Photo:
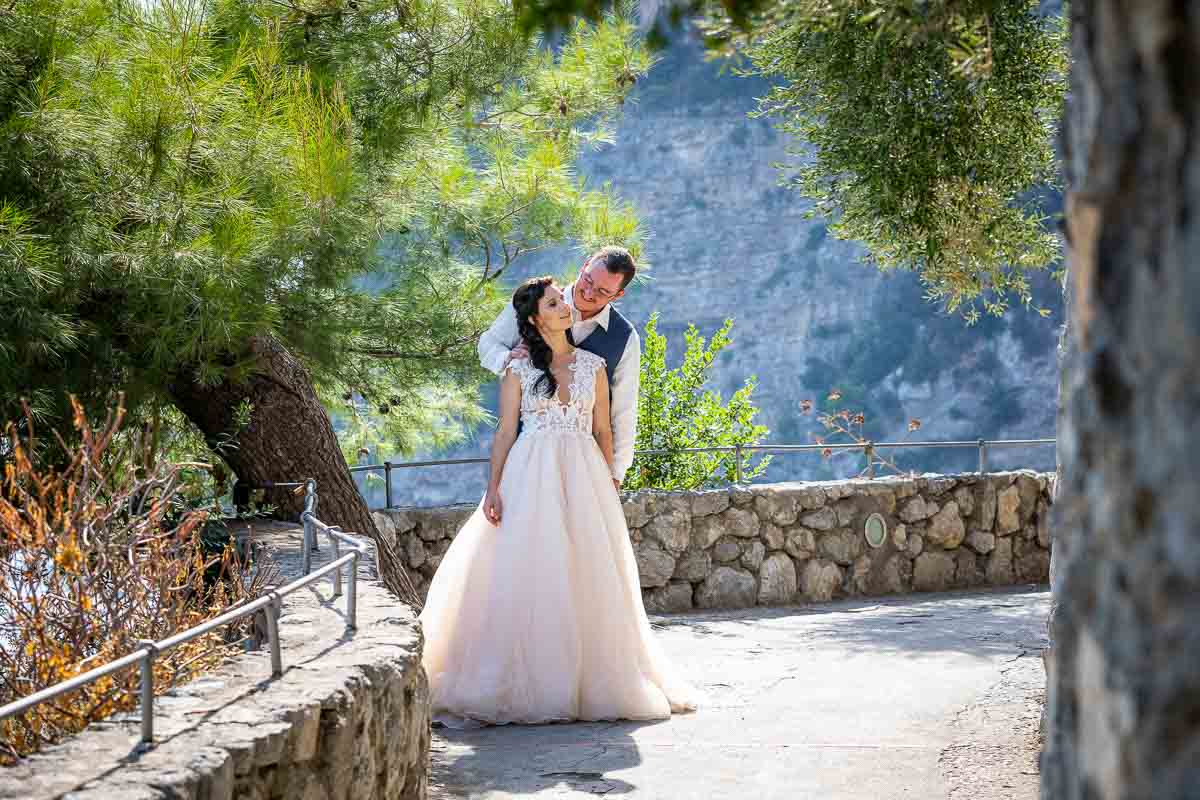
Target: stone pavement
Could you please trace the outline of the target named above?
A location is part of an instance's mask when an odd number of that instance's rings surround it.
[[[474,731],[434,730],[431,798],[470,798],[626,796],[640,800],[732,799],[919,800],[1036,800],[1038,725],[1044,682],[1041,657],[1050,598],[1044,587],[1015,588],[838,602],[812,607],[715,612],[653,618],[655,628],[673,659],[710,698],[700,712],[657,723],[583,724],[488,728]]]

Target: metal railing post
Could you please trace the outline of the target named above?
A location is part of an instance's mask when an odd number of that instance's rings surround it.
[[[347,610],[347,621],[349,629],[357,629],[356,619],[357,615],[357,586],[359,553],[358,549],[352,550],[352,559],[349,566],[351,571],[348,583]]]
[[[316,492],[316,484],[315,479],[309,479],[305,482],[306,490],[306,510],[310,512],[315,517],[319,503],[319,498]],[[310,543],[312,551],[316,552],[320,550],[319,543],[319,539],[316,534],[315,530],[313,530]]]
[[[739,485],[743,482],[742,461],[742,443],[735,443],[735,483]]]
[[[281,650],[281,645],[278,627],[278,622],[280,614],[281,599],[273,587],[268,594],[271,602],[263,608],[267,629],[269,650],[273,677],[280,677],[283,672]]]
[[[393,507],[392,481],[392,465],[390,461],[384,461],[385,483],[385,509],[389,509]]]
[[[340,567],[332,572],[333,588],[333,597],[339,597],[343,594],[342,585],[342,568]],[[332,551],[332,560],[335,561],[340,558],[340,546],[339,539],[335,536],[330,536]],[[339,526],[330,526],[329,531],[341,531]]]
[[[145,744],[152,744],[154,736],[153,712],[154,688],[153,668],[157,647],[153,641],[142,640],[139,645],[147,651],[140,662],[141,724],[141,741]]]
[[[986,471],[986,460],[987,446],[985,440],[979,439],[977,443],[978,447],[979,474],[983,475]]]
[[[868,441],[864,447],[864,453],[867,463],[867,475],[869,479],[874,479],[876,476],[874,453],[875,449],[873,441]]]
[[[303,532],[302,552],[301,557],[302,561],[301,568],[303,575],[307,575],[311,570],[311,561],[312,543],[314,539],[314,532],[310,514],[307,510],[302,514]]]
[[[319,550],[316,533],[311,520],[315,514],[317,500],[314,480],[310,479],[305,482],[305,491],[304,510],[301,516],[303,528],[302,562],[301,567],[303,575],[307,575],[311,570],[311,552]]]

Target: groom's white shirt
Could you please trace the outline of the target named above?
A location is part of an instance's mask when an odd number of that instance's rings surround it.
[[[614,454],[612,472],[614,478],[621,482],[632,463],[637,421],[637,403],[640,375],[640,339],[635,327],[631,332],[623,353],[613,372],[610,407]],[[515,310],[510,302],[480,339],[478,349],[481,365],[499,376],[508,365],[510,352],[520,340]],[[584,320],[573,304],[573,284],[564,291],[565,299],[573,314],[572,337],[577,344],[582,343],[599,325],[607,330],[612,309],[609,305],[590,319]]]

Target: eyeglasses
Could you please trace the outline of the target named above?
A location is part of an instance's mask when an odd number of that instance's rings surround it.
[[[609,291],[601,287],[597,286],[591,276],[591,268],[589,265],[582,273],[581,277],[589,288],[597,294],[603,299],[610,299],[615,297],[615,293]]]

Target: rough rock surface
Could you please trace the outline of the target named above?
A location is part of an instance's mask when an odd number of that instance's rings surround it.
[[[642,588],[648,588],[662,586],[668,582],[675,572],[676,564],[674,557],[655,546],[647,546],[636,549],[635,554]]]
[[[665,586],[653,589],[645,594],[645,607],[648,613],[676,613],[691,610],[693,606],[693,589],[691,583],[684,581],[672,581]]]
[[[987,554],[994,550],[996,542],[996,538],[994,534],[976,530],[971,532],[966,538],[966,545],[980,554]]]
[[[807,562],[800,578],[800,588],[805,599],[812,601],[826,601],[832,599],[839,591],[842,584],[843,574],[837,565],[831,562],[818,559],[814,559]]]
[[[702,581],[709,573],[712,566],[711,554],[704,551],[691,551],[683,555],[676,563],[673,578],[682,581]]]
[[[1020,494],[1017,486],[1011,486],[998,494],[997,501],[997,533],[1004,534],[1015,532],[1020,528],[1019,510],[1020,506]]]
[[[927,542],[937,545],[946,550],[957,548],[962,542],[965,536],[965,527],[956,501],[951,501],[944,506],[930,519],[925,537]]]
[[[795,566],[788,556],[777,553],[767,558],[761,567],[758,600],[759,605],[783,605],[794,601],[798,586]]]
[[[914,560],[913,588],[918,591],[941,591],[952,587],[954,583],[955,569],[955,557],[945,552],[927,551]]]
[[[715,608],[741,608],[753,606],[757,601],[757,583],[754,576],[743,570],[726,566],[718,566],[696,591],[696,605],[700,608],[710,609]]]

